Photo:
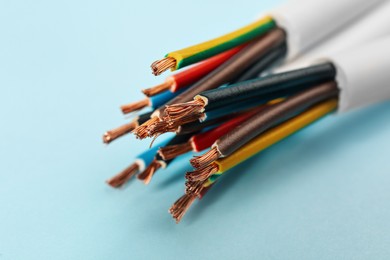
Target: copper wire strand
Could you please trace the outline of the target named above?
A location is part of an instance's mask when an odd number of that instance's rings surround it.
[[[171,57],[166,57],[164,58],[156,61],[151,64],[152,73],[156,76],[159,75],[169,69],[176,67],[176,59],[175,59]]]
[[[149,127],[160,120],[159,119],[158,117],[153,117],[145,122],[141,125],[134,129],[133,132],[139,140],[140,139],[145,139],[147,136],[148,138],[148,127]]]
[[[192,113],[185,116],[181,117],[176,120],[172,120],[172,118],[167,115],[163,117],[163,121],[165,121],[169,123],[172,127],[174,126],[176,130],[182,125],[196,121],[200,120],[204,115],[203,113]]]
[[[173,121],[179,121],[181,118],[186,117],[192,114],[201,114],[205,106],[205,102],[200,99],[197,99],[192,101],[184,103],[175,104],[166,106],[164,111],[168,118]]]
[[[135,122],[131,122],[121,126],[105,132],[102,138],[104,143],[108,144],[120,137],[132,131],[137,127],[137,123]]]
[[[167,121],[163,120],[164,121],[155,122],[155,123],[150,125],[147,129],[147,136],[151,137],[160,135],[164,133],[171,132],[175,132],[177,128],[175,125],[171,124]]]
[[[126,183],[137,173],[139,169],[139,165],[136,163],[134,163],[116,175],[106,181],[107,184],[114,188],[118,188],[122,186]]]
[[[185,194],[179,198],[171,207],[169,210],[169,212],[175,220],[177,224],[179,223],[185,214],[191,206],[195,200],[196,198],[197,197],[193,194]]]
[[[207,165],[216,160],[220,157],[220,155],[217,148],[216,147],[212,147],[209,151],[200,156],[193,156],[195,157],[191,159],[190,162],[193,167],[197,169],[203,168]]]
[[[158,154],[165,160],[170,160],[175,158],[179,156],[188,152],[192,151],[192,145],[190,141],[186,142],[181,144],[173,145],[162,147],[158,150]]]
[[[198,181],[202,181],[206,180],[212,175],[218,172],[218,166],[215,164],[210,164],[203,168],[194,170],[195,171],[187,172],[185,176],[188,181],[193,181],[191,182]]]
[[[123,114],[127,114],[144,108],[150,106],[150,100],[147,98],[145,98],[145,99],[131,103],[124,105],[123,105],[120,107],[122,111]]]
[[[204,185],[207,180],[202,180],[204,181],[187,181],[185,184],[186,187],[185,192],[187,194],[194,194],[196,196],[200,196],[200,194],[204,187]]]
[[[166,80],[166,81],[160,84],[150,88],[144,89],[142,90],[143,94],[147,96],[147,97],[151,97],[158,94],[168,90],[172,87],[173,83],[172,80]]]
[[[154,159],[150,165],[141,173],[137,176],[138,179],[144,182],[145,185],[149,184],[156,171],[162,167],[161,163],[155,159]]]

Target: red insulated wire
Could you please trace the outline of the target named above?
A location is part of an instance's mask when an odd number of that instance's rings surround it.
[[[188,69],[168,77],[166,81],[172,82],[172,85],[170,89],[171,92],[175,92],[190,85],[194,83],[205,76],[212,71],[222,64],[246,46],[246,44],[244,44],[234,48],[212,57],[196,65],[191,67]]]
[[[263,110],[265,106],[261,106],[256,108],[242,114],[228,121],[213,129],[206,132],[195,135],[190,139],[191,144],[195,152],[199,152],[206,149],[211,147],[215,141],[245,121],[253,115]]]

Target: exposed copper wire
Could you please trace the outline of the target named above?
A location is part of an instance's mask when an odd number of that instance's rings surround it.
[[[193,194],[197,196],[200,196],[200,194],[204,187],[206,180],[202,180],[204,181],[187,181],[185,184],[186,188],[185,192],[188,194]]]
[[[159,155],[165,160],[169,160],[177,157],[190,151],[192,151],[192,146],[190,141],[186,142],[181,144],[173,145],[162,147],[158,150]]]
[[[153,176],[158,169],[162,167],[161,163],[155,159],[154,159],[150,165],[141,173],[137,176],[138,179],[144,182],[145,185],[149,184]]]
[[[136,128],[137,124],[136,122],[130,122],[114,129],[107,131],[103,136],[103,142],[107,144],[124,135],[131,132],[132,131]]]
[[[152,124],[147,128],[147,133],[149,137],[156,136],[157,136],[164,133],[171,132],[175,132],[177,128],[178,127],[174,125],[169,123],[169,122],[162,120],[164,121],[159,121]]]
[[[151,64],[152,72],[155,76],[159,75],[163,72],[176,66],[176,59],[175,59],[171,57],[166,57],[164,58],[156,61]]]
[[[160,84],[150,88],[144,89],[141,91],[148,97],[150,97],[160,93],[166,91],[170,89],[173,83],[172,80],[169,80],[169,77],[166,81]]]
[[[185,214],[193,203],[195,201],[196,197],[194,194],[186,194],[181,197],[173,204],[169,210],[169,212],[175,220],[177,224],[178,223],[179,223]]]
[[[135,175],[139,169],[139,165],[136,163],[134,163],[116,175],[106,181],[107,184],[114,188],[117,188],[123,185],[131,179],[131,177]]]
[[[123,113],[123,114],[127,114],[137,110],[139,110],[145,107],[150,106],[150,100],[147,98],[145,98],[145,99],[131,103],[124,105],[123,105],[120,107]]]
[[[204,154],[200,156],[193,156],[195,157],[190,160],[191,165],[196,169],[203,168],[207,165],[216,160],[220,157],[220,155],[217,148],[216,147],[212,147],[209,151]]]
[[[201,114],[203,110],[205,105],[204,101],[200,99],[199,99],[194,100],[189,102],[170,105],[167,105],[165,109],[165,113],[170,120],[174,121],[178,121],[182,118],[187,117],[192,114]]]
[[[152,117],[152,118],[146,121],[146,122],[134,129],[133,133],[135,134],[138,139],[143,139],[147,137],[148,137],[148,127],[149,127],[153,124],[159,121],[159,118],[156,117]]]
[[[188,181],[203,181],[207,179],[212,175],[218,172],[218,166],[215,164],[210,164],[205,167],[200,169],[194,170],[196,171],[187,172],[185,176]]]

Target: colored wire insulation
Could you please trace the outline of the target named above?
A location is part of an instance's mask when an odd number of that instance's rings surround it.
[[[163,147],[158,150],[159,155],[165,160],[173,159],[182,154],[186,153],[190,151],[199,152],[211,147],[211,146],[217,139],[230,131],[236,127],[255,114],[258,113],[264,109],[264,106],[263,106],[253,109],[234,118],[229,120],[222,124],[208,131],[204,132],[194,135],[185,143],[168,146]]]
[[[122,186],[126,183],[136,174],[145,170],[145,167],[150,164],[153,160],[159,148],[164,146],[168,143],[169,139],[160,143],[156,146],[150,149],[148,149],[142,153],[137,156],[133,164],[132,164],[128,167],[119,173],[108,180],[105,182],[109,185],[114,188],[118,188]]]
[[[278,46],[268,53],[256,63],[249,68],[236,79],[228,83],[231,85],[241,82],[254,79],[259,77],[260,74],[266,70],[272,67],[281,60],[286,56],[287,51],[287,47],[285,42],[284,42],[279,46]]]
[[[227,61],[212,72],[203,78],[181,94],[169,101],[166,105],[186,102],[192,100],[194,96],[206,90],[216,88],[232,80],[239,75],[263,56],[271,50],[271,49],[285,41],[285,34],[283,30],[276,29],[250,43],[243,49]],[[143,139],[149,136],[148,132],[151,127],[156,124],[162,124],[161,120],[164,118],[165,107],[160,107],[153,113],[151,119],[135,129],[134,133],[139,139]]]
[[[234,129],[217,140],[209,151],[202,155],[191,159],[191,164],[196,168],[201,168],[222,157],[228,156],[260,134],[274,126],[278,123],[292,117],[314,105],[327,99],[335,97],[338,95],[338,88],[336,82],[328,82],[309,89],[290,97],[279,103],[270,106],[262,112],[253,116],[247,120],[238,128]]]
[[[161,145],[156,148],[155,146],[153,149],[153,158],[149,161],[148,166],[136,177],[140,180],[144,182],[144,184],[149,184],[152,178],[157,171],[161,168],[166,169],[169,165],[173,160],[173,159],[168,160],[164,160],[158,153],[158,150],[162,148],[163,147],[175,145],[185,143],[195,134],[193,133],[188,133],[190,134],[181,135],[177,135],[174,137],[168,142],[161,146]]]
[[[315,106],[293,118],[260,135],[250,142],[239,149],[228,157],[219,159],[213,163],[213,167],[217,168],[217,172],[210,177],[204,185],[206,187],[214,183],[219,176],[253,156],[293,134],[299,131],[330,113],[336,110],[338,101],[335,99],[330,99],[332,100],[325,101]]]
[[[246,44],[244,44],[234,48],[212,57],[185,70],[179,72],[166,78],[165,82],[161,84],[151,88],[145,89],[142,91],[145,95],[149,97],[168,90],[172,92],[176,92],[187,87],[188,87],[196,82],[218,67],[246,46]]]
[[[259,102],[263,102],[295,93],[327,81],[334,80],[336,73],[335,67],[330,63],[325,63],[287,72],[266,76],[256,79],[242,82],[226,87],[203,92],[194,97],[194,100],[186,103],[181,103],[167,106],[165,110],[169,120],[179,122],[170,124],[179,124],[183,118],[193,118],[196,113],[199,119],[203,117],[204,112],[211,111],[218,109],[224,109],[229,106],[238,102],[246,103],[248,100],[259,99]]]
[[[104,133],[103,138],[102,138],[104,143],[108,144],[120,137],[124,136],[125,134],[129,133],[135,129],[137,127],[149,120],[152,113],[152,112],[142,114],[134,119],[129,123],[125,124],[114,129],[108,131]]]
[[[271,17],[267,16],[240,29],[225,35],[209,41],[196,45],[180,50],[168,53],[164,59],[159,61],[154,62],[151,66],[154,75],[158,75],[167,69],[176,70],[203,60],[252,40],[276,27],[275,23]]]

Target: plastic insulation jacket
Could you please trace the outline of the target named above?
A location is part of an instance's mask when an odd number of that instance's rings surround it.
[[[217,127],[206,132],[200,133],[195,135],[191,138],[193,149],[194,151],[199,152],[210,147],[217,139],[230,131],[255,114],[259,112],[265,108],[262,106],[242,114],[224,123]]]
[[[182,89],[176,92],[166,91],[165,91],[159,94],[149,97],[150,102],[150,106],[154,109],[159,107],[165,104],[172,99],[184,91],[184,89]]]
[[[225,157],[231,154],[250,141],[258,135],[272,127],[282,119],[287,119],[306,109],[318,103],[330,98],[336,97],[338,93],[338,89],[335,82],[328,82],[312,88],[288,98],[282,102],[270,106],[260,114],[257,114],[248,119],[238,128],[234,129],[217,140],[213,146],[216,147],[221,157]]]
[[[287,47],[285,43],[282,43],[281,46],[278,46],[268,53],[255,64],[249,68],[241,75],[235,80],[231,82],[230,81],[230,85],[240,82],[250,80],[256,78],[264,71],[269,68],[274,64],[285,56],[287,52]]]
[[[179,126],[177,130],[176,129],[176,134],[179,135],[190,133],[191,133],[202,130],[206,128],[214,127],[222,123],[228,119],[225,118],[216,118],[218,119],[210,120],[209,120],[205,122],[196,121]]]
[[[375,103],[390,99],[390,37],[381,39],[361,47],[339,54],[329,56],[329,59],[335,64],[337,71],[337,79],[338,85],[341,91],[340,95],[338,112],[344,112],[352,109],[366,106]]]
[[[288,58],[292,58],[319,42],[349,23],[357,19],[366,12],[380,3],[387,0],[316,0],[289,0],[269,13],[274,19],[279,26],[285,29],[288,36],[287,40],[288,48]]]
[[[279,92],[285,90],[289,92],[294,88],[298,90],[304,89],[323,82],[334,80],[336,73],[334,66],[330,63],[326,63],[297,70],[276,74],[266,76],[261,78],[243,82],[224,88],[206,91],[201,93],[195,97],[203,100],[206,104],[205,109],[206,111],[218,108],[228,104],[233,104],[237,102],[244,101],[248,99],[252,99],[257,97],[261,98],[272,93]]]
[[[172,86],[170,90],[172,92],[176,92],[181,89],[185,88],[189,86],[205,76],[212,71],[222,64],[231,57],[237,53],[247,45],[244,44],[237,47],[222,53],[210,58],[183,71],[177,73],[167,78],[167,81],[173,82]]]
[[[148,120],[149,120],[153,112],[146,112],[148,113],[144,113],[139,116],[134,120],[140,125],[144,123]]]
[[[313,60],[330,54],[354,48],[386,36],[390,35],[390,1],[385,1],[377,6],[357,21],[351,24],[339,33],[326,40],[325,42],[309,50],[295,60],[275,69],[274,72],[280,72],[305,67],[311,65]]]
[[[214,162],[218,167],[218,173],[210,177],[206,187],[213,183],[217,176],[227,171],[262,151],[300,130],[319,119],[335,110],[337,107],[337,99],[333,99],[319,104],[291,119],[260,135],[250,142],[232,154],[228,157],[220,159]]]
[[[180,50],[168,53],[165,57],[173,57],[176,61],[176,66],[173,70],[181,68],[208,58],[225,51],[240,45],[249,41],[265,33],[274,28],[275,28],[275,24],[272,18],[267,16],[255,22],[239,29],[233,32],[209,41],[199,44]]]
[[[162,147],[180,144],[185,143],[196,133],[189,133],[187,134],[174,136],[171,140],[162,146],[161,145],[157,147],[157,149],[154,154],[153,157],[154,158],[162,164],[162,168],[165,168],[176,158],[168,160],[163,160],[163,159],[157,151],[160,147]]]
[[[284,30],[276,29],[272,31],[248,44],[247,46],[223,64],[182,93],[170,101],[167,105],[186,102],[191,100],[199,93],[207,90],[216,88],[232,80],[239,75],[249,67],[255,63],[258,59],[264,55],[271,49],[285,40],[285,35],[283,31]],[[159,107],[152,116],[157,116],[162,118],[165,107]]]
[[[135,163],[137,163],[139,167],[139,171],[141,172],[145,170],[146,166],[150,164],[152,162],[156,155],[159,148],[162,147],[166,146],[170,139],[168,139],[161,142],[157,145],[145,151],[138,155],[135,161]]]

